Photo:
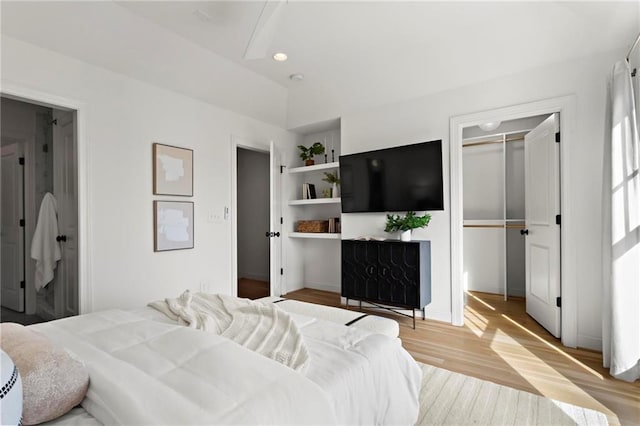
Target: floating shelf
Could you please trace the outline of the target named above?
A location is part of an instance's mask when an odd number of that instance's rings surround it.
[[[332,239],[337,240],[341,239],[341,233],[307,233],[295,232],[291,232],[287,235],[292,238],[300,238],[323,239]]]
[[[308,205],[329,204],[338,204],[341,202],[341,198],[317,198],[315,199],[290,200],[288,204],[291,205]]]
[[[315,164],[317,165],[297,167],[288,169],[288,173],[292,174],[293,173],[304,173],[323,170],[334,169],[339,168],[339,162],[330,162],[332,163]]]

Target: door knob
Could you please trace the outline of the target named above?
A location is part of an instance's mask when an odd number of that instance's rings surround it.
[[[271,232],[267,231],[265,234],[265,235],[267,238],[276,237],[280,237],[280,232]]]
[[[529,230],[527,229],[521,229],[520,232],[521,235],[527,235],[529,234]]]
[[[65,235],[59,235],[56,237],[56,241],[59,242],[66,242],[67,240],[67,236]]]

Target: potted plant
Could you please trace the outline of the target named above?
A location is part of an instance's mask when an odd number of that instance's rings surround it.
[[[400,241],[411,241],[411,230],[421,228],[428,226],[431,218],[430,214],[427,213],[423,216],[416,216],[416,213],[412,211],[408,211],[406,216],[402,217],[399,215],[393,215],[387,214],[387,218],[385,232],[393,232],[400,231]]]
[[[322,180],[331,184],[332,184],[332,186],[331,193],[333,198],[335,198],[339,197],[339,193],[338,186],[340,183],[340,179],[338,175],[337,171],[335,172],[326,172],[324,173],[325,177]]]
[[[302,145],[297,145],[300,150],[300,158],[304,161],[306,166],[312,166],[315,162],[313,159],[314,155],[318,155],[324,153],[325,149],[321,142],[315,142],[308,148]]]

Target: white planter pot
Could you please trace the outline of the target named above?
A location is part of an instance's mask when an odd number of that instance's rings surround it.
[[[337,183],[333,183],[332,190],[332,197],[334,198],[338,198],[340,195],[339,191],[339,187],[338,187]]]
[[[411,241],[411,230],[406,230],[408,231],[401,231],[400,236],[400,240],[406,242]]]

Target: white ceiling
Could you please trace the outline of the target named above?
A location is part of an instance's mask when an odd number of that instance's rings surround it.
[[[272,59],[244,60],[243,55],[264,3],[248,1],[164,1],[118,2],[117,6],[138,18],[109,22],[96,16],[105,3],[48,3],[42,13],[43,3],[7,7],[3,0],[3,32],[88,61],[140,78],[125,61],[129,59],[122,51],[135,48],[142,59],[153,60],[158,54],[148,50],[153,41],[150,36],[141,33],[141,18],[155,27],[160,27],[252,72],[255,77],[243,76],[248,80],[261,76],[297,95],[291,99],[317,105],[319,119],[337,117],[348,110],[408,99],[505,75],[540,66],[611,50],[629,48],[640,28],[639,2],[382,2],[290,1],[285,6],[270,52],[285,51],[290,57],[286,63],[276,63]],[[94,45],[109,41],[92,37],[93,47],[77,48],[87,38],[78,36],[78,30],[111,32],[119,43],[108,47]],[[53,14],[54,19],[63,19],[53,27],[58,34],[51,40],[51,32],[31,27],[34,14]],[[287,77],[293,73],[305,74],[304,82],[292,82]],[[179,82],[173,81],[167,86],[182,92]],[[155,76],[153,82],[160,84],[163,76]],[[257,79],[264,88],[270,84]],[[212,98],[207,101],[216,104],[220,101]],[[64,14],[55,13],[64,6]]]

